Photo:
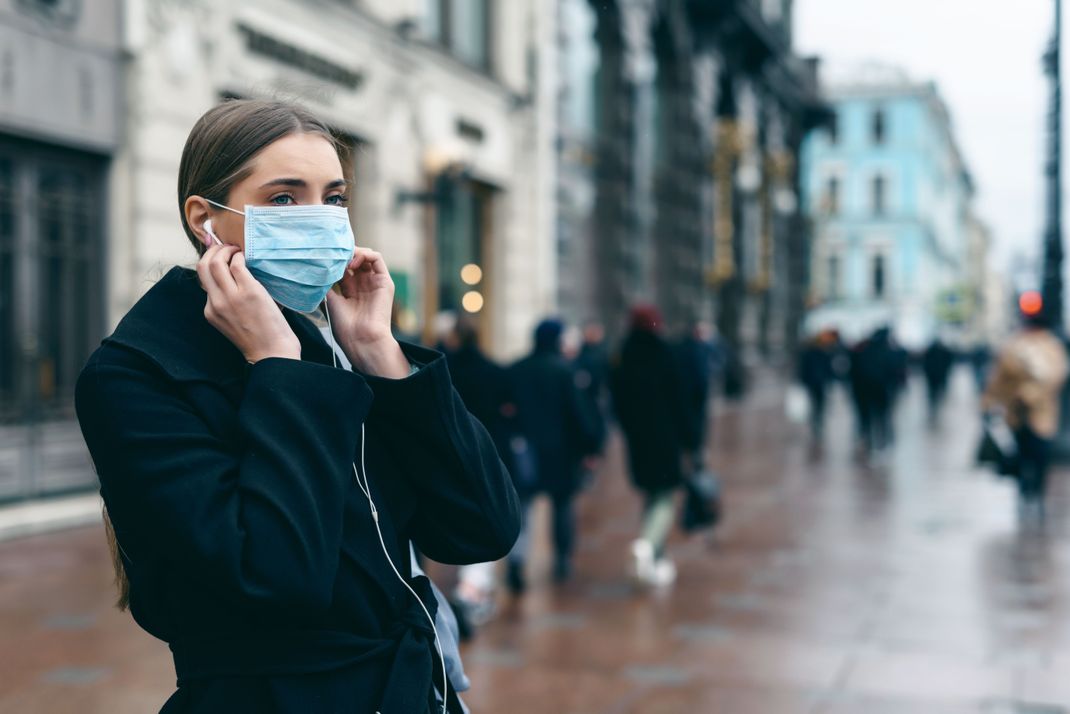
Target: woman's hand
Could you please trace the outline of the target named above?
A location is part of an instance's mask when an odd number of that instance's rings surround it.
[[[339,285],[340,294],[333,290],[327,293],[327,305],[335,338],[354,367],[365,374],[400,379],[409,375],[410,367],[391,331],[391,317],[394,295],[394,285],[382,256],[378,253],[366,248],[357,248]]]
[[[300,342],[279,309],[266,290],[252,275],[245,266],[244,256],[237,246],[227,245],[209,247],[196,266],[199,280],[208,297],[204,312],[207,321],[235,345],[249,362],[254,363],[269,356],[300,360],[301,355]]]

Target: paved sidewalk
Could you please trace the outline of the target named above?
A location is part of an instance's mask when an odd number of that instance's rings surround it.
[[[637,527],[639,502],[626,483],[617,446],[593,488],[582,496],[580,549],[574,581],[558,588],[550,585],[548,553],[541,547],[531,565],[531,591],[521,602],[503,598],[501,613],[464,652],[473,687],[467,698],[476,714],[966,714],[1056,714],[1070,711],[1070,510],[1065,472],[1056,474],[1047,533],[1021,533],[1016,525],[1011,487],[970,466],[978,431],[969,381],[961,374],[940,427],[925,427],[921,389],[912,392],[898,414],[898,443],[883,466],[860,466],[852,456],[850,419],[844,399],[835,399],[825,453],[814,454],[802,429],[785,423],[778,389],[767,388],[745,405],[718,410],[712,462],[725,479],[727,518],[713,540],[676,538],[671,549],[681,572],[675,587],[659,592],[638,590],[627,580],[627,546]],[[158,710],[175,685],[168,650],[110,607],[113,595],[102,530],[96,526],[0,543],[0,712],[133,714]]]

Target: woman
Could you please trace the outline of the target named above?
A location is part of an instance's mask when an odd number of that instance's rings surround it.
[[[380,254],[354,246],[346,210],[346,184],[332,134],[324,124],[300,108],[278,102],[230,101],[207,112],[192,129],[181,158],[178,196],[183,228],[200,255],[196,272],[175,267],[138,302],[91,357],[78,382],[76,401],[80,423],[96,467],[116,543],[121,598],[143,629],[170,644],[179,685],[162,712],[460,712],[460,703],[443,679],[433,622],[435,606],[426,578],[410,576],[409,542],[438,562],[467,563],[497,559],[507,554],[520,528],[516,494],[486,431],[470,416],[453,389],[441,354],[395,342],[389,329],[394,286]],[[314,310],[324,298],[333,337],[354,371],[336,368],[335,354],[313,323],[296,311]]]
[[[640,538],[632,542],[635,575],[641,583],[656,585],[670,585],[676,577],[675,565],[665,556],[665,547],[675,517],[674,496],[683,481],[681,464],[686,415],[678,370],[670,347],[660,335],[662,323],[659,312],[653,306],[638,306],[632,309],[630,331],[622,347],[618,363],[613,370],[611,388],[616,415],[626,438],[633,485],[644,495],[644,511]]]

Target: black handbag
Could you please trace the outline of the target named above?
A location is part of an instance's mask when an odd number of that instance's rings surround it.
[[[682,516],[682,527],[684,531],[690,533],[698,530],[712,528],[720,521],[722,508],[720,483],[716,475],[709,471],[699,471],[684,478],[685,501]]]

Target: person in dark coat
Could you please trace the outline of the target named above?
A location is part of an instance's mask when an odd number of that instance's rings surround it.
[[[113,540],[124,603],[142,629],[169,643],[179,684],[161,712],[460,712],[464,708],[445,676],[434,620],[437,604],[427,579],[411,571],[410,543],[437,561],[461,564],[502,558],[519,531],[519,500],[489,434],[469,413],[454,389],[441,354],[396,342],[389,332],[393,284],[380,254],[354,247],[344,202],[345,183],[330,129],[305,110],[283,102],[235,100],[212,109],[194,126],[183,152],[178,191],[183,227],[201,255],[196,272],[175,267],[138,301],[85,366],[75,389],[78,418],[97,471]],[[323,309],[334,349],[302,310]],[[335,348],[343,352],[354,369],[338,368]]]
[[[455,347],[446,356],[454,386],[472,415],[486,427],[512,476],[518,493],[531,490],[533,477],[523,459],[528,446],[518,427],[515,402],[508,370],[485,355],[479,345],[479,334],[473,319],[463,316],[457,320],[452,334],[447,341]],[[452,603],[458,618],[462,637],[466,639],[493,616],[495,608],[495,562],[470,564],[460,569]]]
[[[863,446],[867,454],[873,454],[890,446],[893,437],[892,424],[892,410],[901,382],[900,371],[902,359],[891,340],[890,328],[880,328],[854,350],[851,361],[851,381],[859,416],[859,423]]]
[[[510,372],[521,431],[531,444],[536,477],[533,489],[520,491],[525,513],[530,515],[530,504],[536,494],[545,493],[550,497],[553,512],[554,576],[560,583],[571,576],[571,559],[575,543],[573,504],[580,482],[580,466],[584,457],[598,449],[597,425],[593,423],[575,379],[574,371],[562,354],[563,324],[551,318],[540,323],[534,332],[534,348],[531,354],[513,365]],[[525,569],[531,528],[526,522],[521,535],[508,560],[508,583],[513,592],[520,593],[525,589]]]
[[[584,327],[582,345],[574,362],[575,376],[577,385],[586,399],[597,427],[598,452],[602,452],[607,430],[606,422],[608,414],[608,388],[610,369],[610,360],[605,337],[605,331],[601,323],[591,322]]]
[[[922,355],[922,370],[926,379],[930,422],[936,421],[945,397],[955,359],[954,353],[940,339],[936,337]]]
[[[836,378],[833,360],[834,356],[835,337],[829,332],[823,332],[807,343],[800,352],[798,364],[798,380],[806,390],[810,401],[811,432],[815,442],[822,438],[825,416],[828,390],[829,386]]]
[[[678,368],[669,344],[660,335],[662,324],[658,311],[654,307],[640,306],[632,310],[630,328],[612,376],[612,392],[617,418],[626,438],[631,480],[644,497],[644,514],[640,537],[632,543],[635,575],[641,582],[666,585],[675,578],[675,566],[665,555],[665,545],[674,520],[674,495],[682,482],[681,460],[687,426]]]
[[[574,380],[580,392],[582,405],[587,415],[587,421],[592,425],[594,437],[590,454],[582,460],[580,490],[585,489],[593,483],[604,453],[610,423],[609,384],[610,360],[603,326],[597,322],[589,322],[583,329],[581,347],[573,360]]]

